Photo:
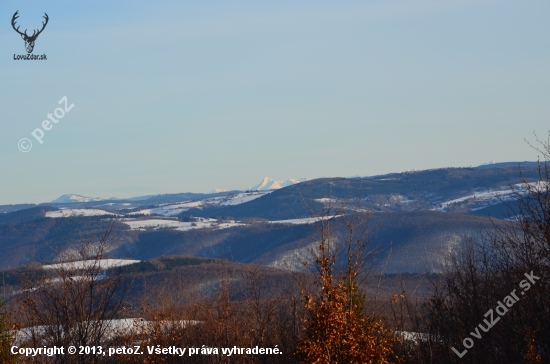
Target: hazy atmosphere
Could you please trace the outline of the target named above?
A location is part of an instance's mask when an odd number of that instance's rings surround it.
[[[444,167],[478,165],[488,162],[536,160],[537,155],[523,140],[533,140],[532,133],[546,134],[549,113],[550,5],[547,1],[411,1],[279,1],[270,3],[253,1],[144,1],[124,2],[98,1],[3,1],[0,5],[0,75],[2,122],[0,141],[0,203],[47,202],[67,193],[106,198],[182,192],[207,192],[213,189],[246,189],[267,176],[277,179],[365,175]],[[13,61],[12,54],[25,54],[24,43],[11,27],[10,18],[18,9],[21,29],[36,29],[46,11],[50,22],[38,39],[33,53],[47,55],[47,61]],[[44,135],[41,145],[31,134],[56,107],[63,96],[75,107]],[[23,137],[33,142],[31,150],[23,154],[16,146]]]
[[[550,1],[466,0],[142,1],[10,1],[0,1],[0,364],[539,364],[550,363],[550,12]]]

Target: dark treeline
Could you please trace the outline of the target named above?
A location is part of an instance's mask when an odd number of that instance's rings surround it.
[[[421,345],[423,361],[437,363],[546,363],[550,362],[550,217],[550,165],[541,162],[538,169],[538,183],[527,184],[528,194],[518,194],[516,203],[510,205],[510,218],[506,224],[496,224],[479,239],[471,240],[460,250],[451,256],[441,280],[435,282],[432,292],[423,308],[423,331],[429,334],[427,339],[428,345]],[[550,159],[550,145],[545,141],[539,150],[544,156],[546,161]]]

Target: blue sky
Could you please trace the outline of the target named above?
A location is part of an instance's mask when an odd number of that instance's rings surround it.
[[[103,198],[190,191],[206,192],[214,188],[239,189],[257,184],[265,175],[278,179],[327,176],[372,175],[406,170],[475,165],[490,161],[536,160],[537,155],[523,140],[533,140],[533,130],[544,137],[550,127],[550,43],[549,1],[338,1],[124,1],[73,1],[5,1],[0,4],[0,108],[2,116],[0,138],[0,204],[50,201],[67,192]],[[19,9],[21,29],[38,28],[46,11],[51,20],[36,42],[34,54],[47,54],[48,61],[13,61],[14,54],[25,54],[24,42],[11,28],[10,19]],[[38,142],[31,135],[64,96],[76,106]],[[29,137],[34,147],[25,154],[18,149],[18,140]]]

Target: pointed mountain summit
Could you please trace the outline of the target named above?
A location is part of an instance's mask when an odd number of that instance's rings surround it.
[[[288,179],[284,181],[278,181],[273,179],[266,176],[262,181],[262,182],[250,188],[252,190],[264,191],[269,190],[273,190],[282,188],[298,183],[302,182],[307,180],[307,178],[298,179]]]

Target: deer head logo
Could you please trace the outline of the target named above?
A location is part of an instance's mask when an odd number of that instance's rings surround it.
[[[12,26],[15,31],[20,34],[22,38],[25,42],[25,46],[28,54],[32,53],[34,48],[35,42],[40,33],[43,31],[47,24],[49,19],[48,15],[45,13],[43,25],[41,30],[34,30],[33,35],[29,36],[26,29],[23,33],[19,31],[19,25],[16,29],[16,19],[19,18],[18,11],[12,16]]]

